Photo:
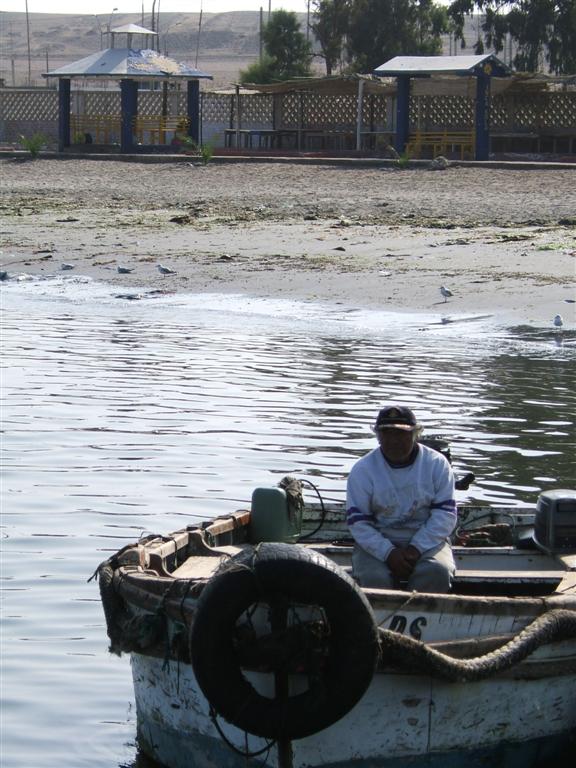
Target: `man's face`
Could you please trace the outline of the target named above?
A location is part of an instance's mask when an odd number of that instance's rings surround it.
[[[399,429],[389,428],[377,430],[377,435],[378,441],[385,458],[394,463],[402,463],[408,461],[416,441],[416,432]]]

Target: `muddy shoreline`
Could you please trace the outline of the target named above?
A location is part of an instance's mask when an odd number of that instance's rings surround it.
[[[511,170],[499,168],[453,167],[441,172],[421,168],[368,167],[279,163],[197,165],[192,162],[148,163],[87,160],[2,160],[0,164],[3,245],[0,268],[9,274],[58,274],[66,263],[78,274],[109,282],[123,289],[242,294],[300,299],[403,312],[490,313],[504,322],[526,322],[545,327],[557,313],[573,328],[576,291],[576,176],[573,170]],[[168,265],[176,273],[162,277],[156,264]],[[438,290],[445,284],[454,295],[445,302]],[[119,265],[133,270],[119,275]]]

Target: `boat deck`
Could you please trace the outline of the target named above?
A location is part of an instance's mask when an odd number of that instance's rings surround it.
[[[507,589],[531,593],[535,590],[542,594],[554,592],[561,583],[563,591],[576,587],[576,567],[576,558],[566,558],[551,556],[539,551],[519,551],[511,547],[498,547],[490,549],[454,547],[454,553],[457,566],[453,589],[454,593],[467,592],[477,586],[484,592],[494,589],[501,591]],[[247,543],[208,548],[201,554],[193,554],[170,573],[176,579],[208,580],[214,575],[223,562],[251,545]],[[352,547],[311,541],[307,546],[334,561],[348,573],[352,573],[351,560]]]

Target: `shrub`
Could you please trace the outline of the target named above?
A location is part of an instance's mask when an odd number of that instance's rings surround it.
[[[200,148],[200,154],[202,161],[202,165],[207,165],[212,158],[214,153],[214,147],[210,144],[203,144]]]
[[[45,136],[41,133],[37,132],[29,136],[20,135],[20,141],[23,147],[28,150],[33,158],[35,158],[39,155],[40,151],[45,144],[47,140]]]
[[[173,148],[185,154],[194,154],[198,152],[198,147],[195,141],[186,133],[179,131],[175,135],[171,143]]]
[[[409,152],[405,151],[397,158],[396,163],[400,169],[405,169],[409,167],[411,158]]]

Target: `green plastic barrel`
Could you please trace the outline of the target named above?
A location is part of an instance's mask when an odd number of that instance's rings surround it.
[[[271,488],[256,488],[252,495],[250,531],[250,539],[251,543],[268,542],[278,542],[295,543],[301,534],[301,514],[290,514],[286,492],[281,488],[273,487]]]

